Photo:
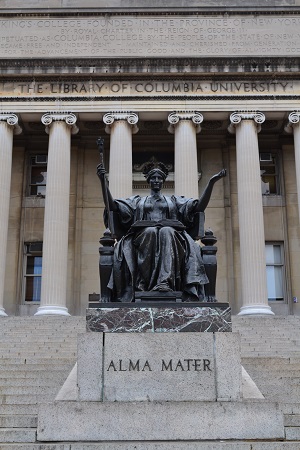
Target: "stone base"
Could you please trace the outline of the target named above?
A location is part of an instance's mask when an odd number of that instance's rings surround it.
[[[43,315],[59,315],[70,316],[70,315],[67,308],[61,306],[47,305],[48,306],[43,306],[39,307],[37,311],[34,315],[36,316]]]
[[[238,315],[251,315],[255,316],[259,315],[265,315],[274,316],[274,312],[272,312],[271,307],[267,305],[247,305],[249,306],[245,306],[241,307],[241,309]]]
[[[4,308],[0,307],[0,317],[3,316],[3,317],[7,317],[7,313],[6,315]]]
[[[40,405],[38,419],[37,439],[41,442],[73,442],[84,443],[105,442],[107,446],[114,443],[121,445],[126,442],[130,448],[136,444],[155,443],[160,447],[176,442],[188,447],[189,443],[224,440],[249,440],[282,439],[284,435],[283,416],[277,404],[266,402],[261,396],[248,374],[241,370],[238,333],[86,333],[78,336],[78,363],[73,369],[54,402]]]
[[[37,436],[38,441],[73,441],[184,441],[193,440],[197,441],[225,439],[279,439],[284,437],[283,416],[276,404],[263,401],[251,402],[110,402],[106,403],[96,402],[72,402],[66,401],[41,405],[39,413]]]
[[[147,302],[146,304],[128,303],[102,303],[99,307],[87,309],[87,330],[99,332],[188,332],[232,332],[231,317],[231,309],[228,303],[202,303],[196,302],[190,303],[176,303],[160,304],[157,302]]]

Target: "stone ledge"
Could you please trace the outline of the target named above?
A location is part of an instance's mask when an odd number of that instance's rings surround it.
[[[57,441],[151,441],[155,440],[166,441],[173,441],[229,439],[277,439],[284,438],[283,416],[277,404],[263,401],[249,402],[114,402],[110,403],[90,402],[57,402],[41,405],[39,411],[37,440],[50,442]]]

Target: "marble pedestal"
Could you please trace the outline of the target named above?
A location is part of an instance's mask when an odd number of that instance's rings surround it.
[[[266,402],[251,379],[243,370],[240,359],[240,336],[231,332],[230,313],[226,304],[222,305],[146,305],[140,308],[135,305],[106,305],[95,310],[87,310],[87,333],[78,336],[78,361],[53,403],[41,405],[39,411],[37,437],[38,441],[57,442],[67,441],[88,442],[130,442],[135,443],[148,441],[161,443],[175,440],[187,445],[190,440],[195,441],[245,439],[279,439],[284,437],[283,415],[275,403]],[[188,331],[201,326],[206,332]],[[226,327],[219,326],[224,313]],[[215,323],[218,331],[211,332]]]
[[[157,301],[149,301],[142,303],[108,303],[98,304],[96,308],[89,308],[87,311],[87,330],[101,332],[232,332],[231,315],[231,309],[228,303],[168,303],[167,305]]]

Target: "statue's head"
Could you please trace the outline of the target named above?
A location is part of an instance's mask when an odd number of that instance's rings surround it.
[[[152,162],[150,163],[145,165],[143,172],[144,175],[148,183],[149,183],[150,178],[155,174],[159,174],[163,179],[163,181],[165,181],[167,177],[169,172],[167,168],[163,163],[159,162]]]

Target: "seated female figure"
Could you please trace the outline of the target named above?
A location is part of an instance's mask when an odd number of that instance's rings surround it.
[[[134,301],[134,291],[158,291],[162,292],[173,291],[183,291],[183,301],[203,301],[203,285],[208,283],[201,255],[201,248],[185,230],[192,227],[196,213],[204,211],[209,201],[212,191],[215,182],[226,175],[227,171],[223,170],[211,178],[200,199],[191,199],[180,196],[166,196],[161,193],[162,186],[168,174],[168,170],[161,162],[156,165],[152,164],[145,167],[144,174],[150,186],[150,195],[145,197],[135,196],[125,199],[114,199],[107,188],[106,195],[110,210],[118,213],[120,222],[130,230],[117,242],[115,249],[112,275],[108,286],[113,292],[114,301],[125,302]],[[105,170],[98,165],[97,172],[104,190]]]

